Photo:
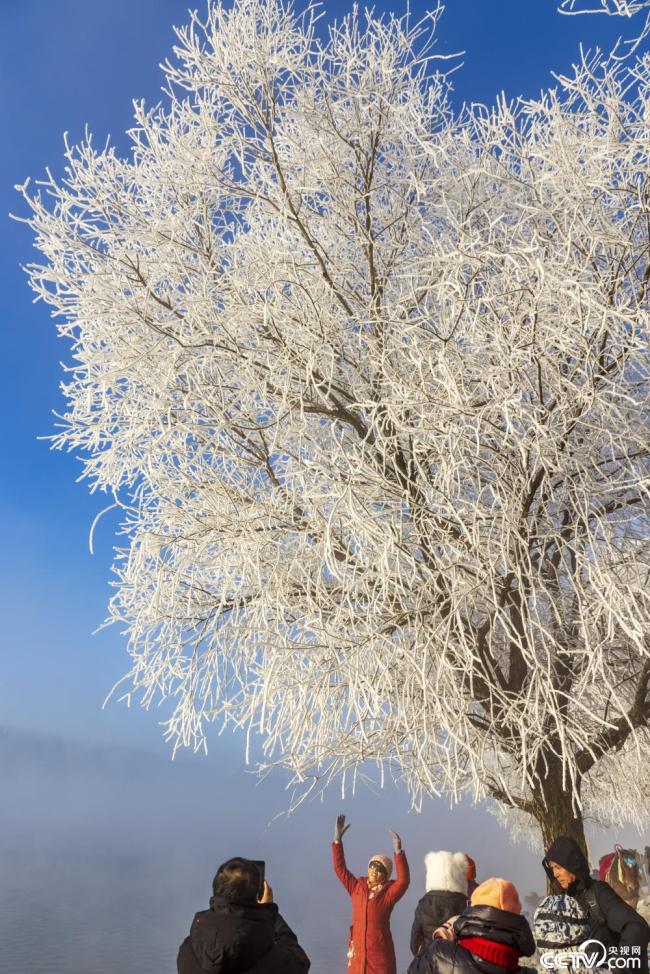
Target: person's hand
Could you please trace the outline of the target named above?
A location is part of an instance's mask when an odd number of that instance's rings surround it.
[[[345,833],[350,827],[350,825],[345,825],[345,814],[340,814],[337,816],[334,834],[334,842],[341,842],[342,838]]]
[[[268,882],[264,879],[263,890],[262,895],[258,899],[258,904],[266,904],[273,903],[273,892]]]
[[[389,829],[393,842],[393,848],[394,854],[398,854],[402,851],[401,840],[400,836],[393,830]]]
[[[441,940],[454,941],[456,938],[454,930],[454,923],[458,918],[458,916],[453,916],[434,931],[433,936],[434,940]]]

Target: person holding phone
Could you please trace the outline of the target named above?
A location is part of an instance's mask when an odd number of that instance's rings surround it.
[[[259,878],[258,893],[258,901],[262,903],[265,893],[266,884],[265,873],[265,861],[261,860],[250,860],[257,869]]]
[[[347,868],[342,841],[343,835],[350,826],[345,824],[345,815],[338,815],[336,822],[332,852],[335,873],[351,897],[352,905],[352,921],[348,945],[348,974],[396,974],[396,956],[390,928],[390,916],[395,905],[408,889],[410,879],[408,863],[398,834],[391,829],[396,870],[396,880],[391,879],[393,863],[389,857],[380,853],[372,856],[368,863],[367,874],[356,878]]]
[[[264,863],[234,856],[220,866],[213,880],[213,892],[208,909],[195,914],[189,934],[180,947],[177,960],[177,974],[227,974],[235,970],[243,974],[306,974],[310,966],[309,959],[299,944],[296,936],[279,912],[273,900],[273,891],[264,876]]]

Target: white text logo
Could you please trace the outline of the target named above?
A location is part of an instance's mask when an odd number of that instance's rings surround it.
[[[613,948],[607,949],[600,941],[592,939],[582,943],[578,949],[569,951],[557,950],[547,950],[541,954],[540,959],[542,966],[547,970],[577,969],[584,968],[591,971],[600,968],[607,968],[611,970],[641,970],[640,948],[629,947]]]

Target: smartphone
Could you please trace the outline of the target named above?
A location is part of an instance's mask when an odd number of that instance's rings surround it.
[[[265,861],[261,860],[250,860],[257,868],[260,876],[258,892],[258,899],[262,896],[264,891],[265,871]]]

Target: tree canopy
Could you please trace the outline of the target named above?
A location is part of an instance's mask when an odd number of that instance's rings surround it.
[[[217,2],[177,33],[176,60],[166,64],[167,101],[152,110],[138,103],[129,158],[87,140],[68,149],[65,179],[46,178],[36,193],[22,187],[42,261],[28,267],[32,287],[50,306],[73,350],[64,389],[68,405],[54,444],[80,453],[90,488],[111,492],[123,512],[124,544],[117,554],[110,618],[127,630],[132,663],[126,693],[143,701],[175,700],[165,732],[175,745],[202,746],[207,721],[233,724],[263,735],[266,763],[280,762],[308,785],[377,765],[403,779],[416,800],[421,793],[489,796],[538,820],[545,835],[565,829],[627,768],[627,792],[606,811],[624,820],[644,815],[650,719],[648,621],[648,284],[650,280],[649,55],[625,62],[587,57],[538,100],[451,111],[442,62],[434,58],[438,10],[421,22],[353,13],[324,32],[312,8],[301,13],[281,0],[237,0],[230,9]]]

